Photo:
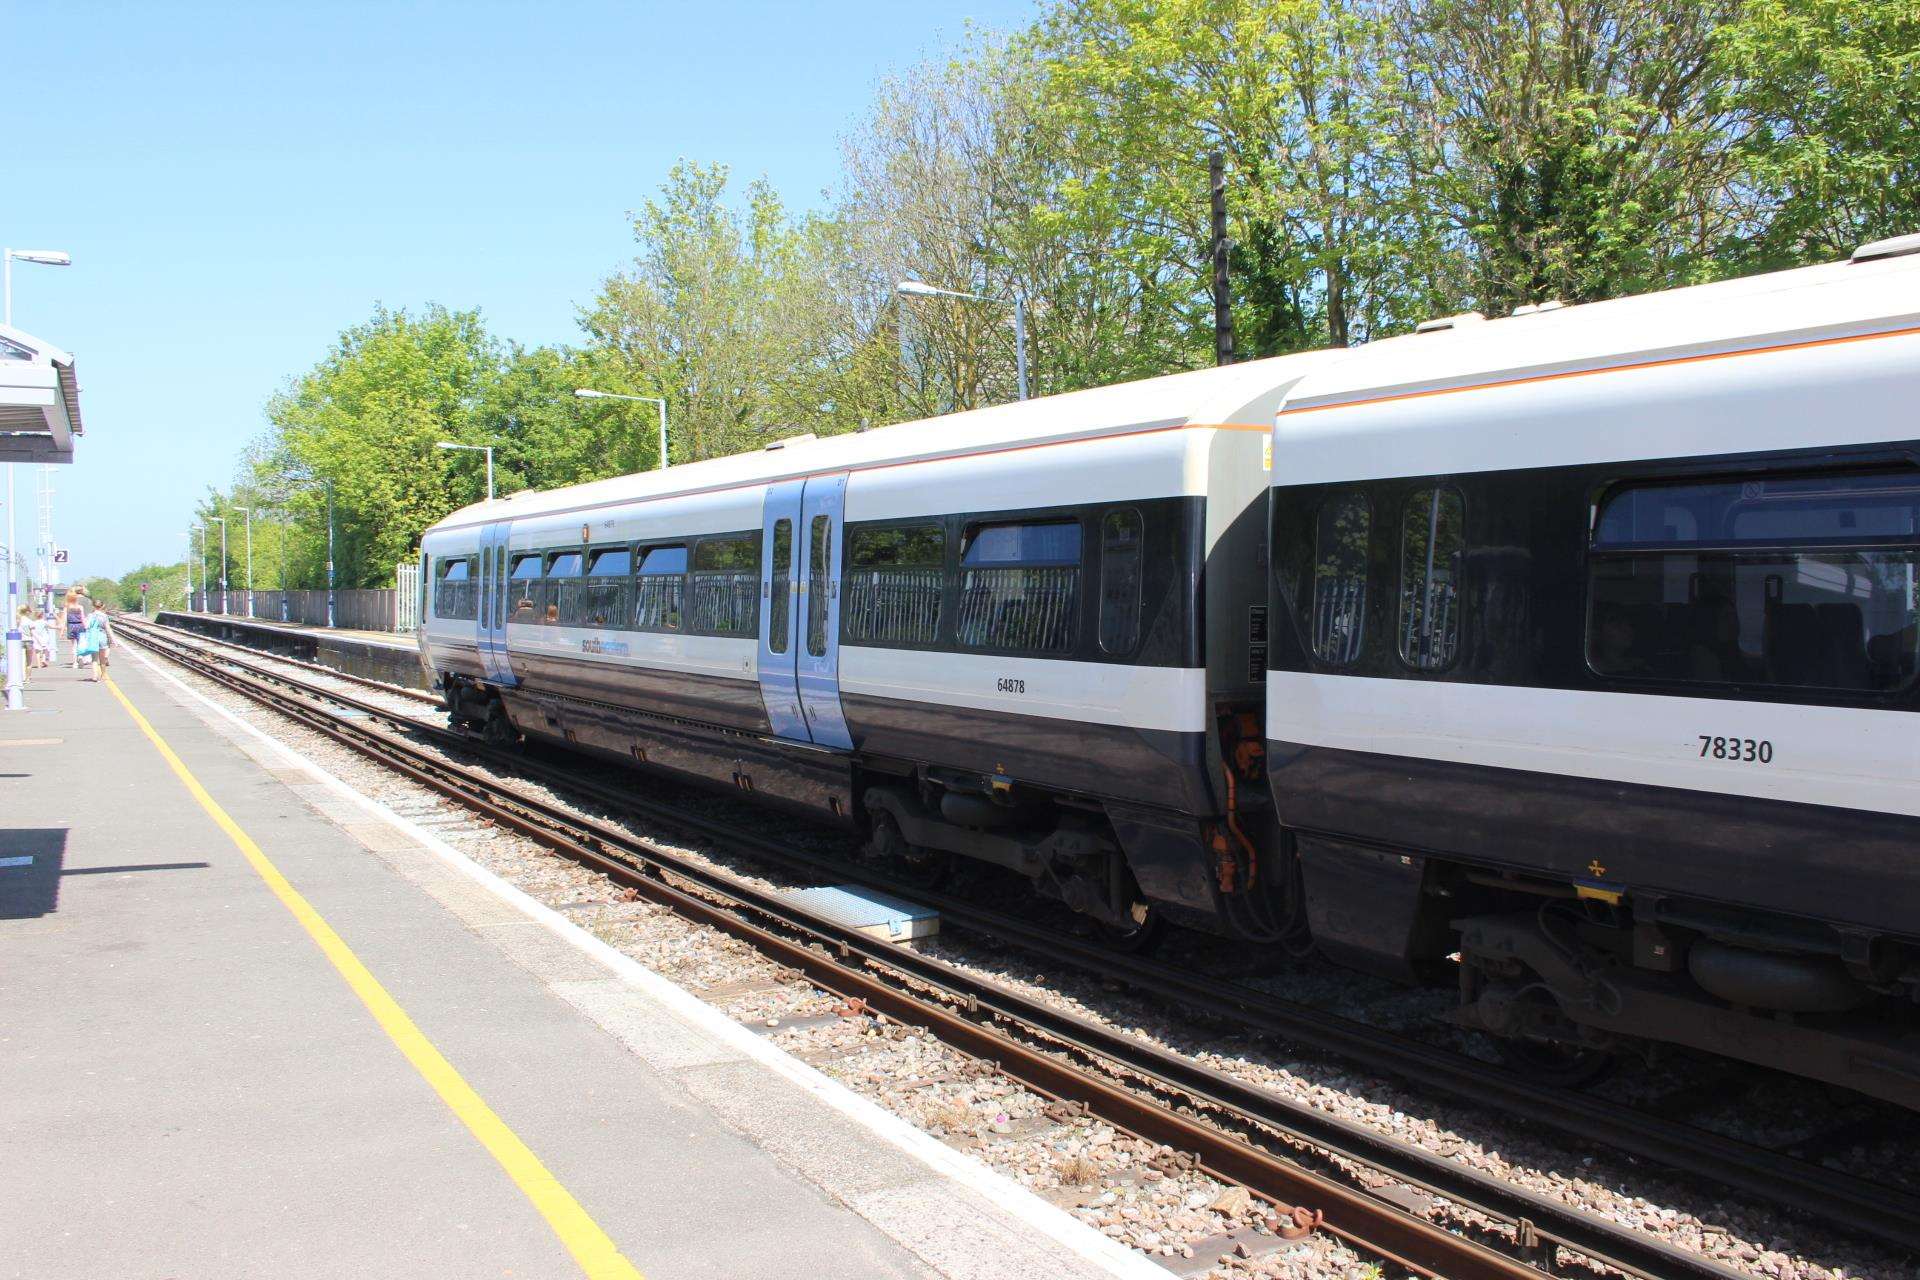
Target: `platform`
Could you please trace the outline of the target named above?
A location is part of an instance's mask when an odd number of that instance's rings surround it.
[[[0,1177],[9,1201],[0,1229],[0,1277],[412,1276],[905,1278],[1166,1277],[1166,1273],[978,1164],[916,1133],[475,867],[448,847],[210,705],[152,661],[120,646],[110,688],[64,668],[36,674],[29,711],[0,717]]]
[[[424,687],[425,675],[420,666],[418,643],[413,636],[393,633],[318,627],[231,615],[164,610],[157,613],[154,621],[283,656],[317,662],[338,670],[411,687]]]

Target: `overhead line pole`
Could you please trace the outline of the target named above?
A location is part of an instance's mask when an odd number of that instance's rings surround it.
[[[1231,306],[1229,271],[1229,249],[1224,156],[1216,151],[1209,156],[1209,185],[1211,212],[1211,252],[1216,364],[1223,367],[1235,361],[1235,339]]]

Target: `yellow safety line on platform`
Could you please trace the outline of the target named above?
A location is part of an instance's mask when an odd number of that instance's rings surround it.
[[[235,844],[262,879],[306,930],[392,1041],[514,1181],[552,1228],[587,1276],[600,1280],[643,1280],[640,1273],[567,1190],[441,1054],[341,938],[209,793],[111,678],[105,683],[196,801]]]

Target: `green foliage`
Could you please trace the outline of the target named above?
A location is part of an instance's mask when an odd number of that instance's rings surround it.
[[[1580,303],[1684,282],[1712,272],[1708,258],[1730,221],[1727,194],[1735,173],[1728,122],[1709,90],[1713,32],[1732,0],[1614,0],[1605,4],[1566,6],[1546,0],[1432,0],[1399,8],[1396,39],[1405,71],[1414,192],[1454,230],[1441,270],[1444,291],[1493,315],[1548,298]]]
[[[137,613],[142,607],[142,583],[151,588],[145,597],[145,607],[149,613],[185,607],[187,563],[179,562],[172,564],[146,563],[115,579],[101,577],[86,580],[85,585],[91,597],[111,609]]]
[[[581,365],[596,389],[666,398],[669,407],[669,459],[680,462],[722,455],[811,428],[831,392],[833,372],[826,335],[825,277],[814,227],[790,219],[772,188],[762,181],[747,186],[743,210],[727,203],[728,169],[682,162],[673,168],[659,196],[646,202],[633,224],[639,253],[628,270],[610,277],[580,319],[589,344]],[[599,400],[582,416],[596,442],[582,478],[653,467],[658,461],[656,406],[641,403]]]
[[[1746,270],[1832,259],[1869,240],[1920,230],[1920,6],[1883,0],[1746,0],[1737,18],[1716,33],[1718,97],[1746,129],[1738,147],[1749,208],[1742,240],[1729,245],[1729,256]]]

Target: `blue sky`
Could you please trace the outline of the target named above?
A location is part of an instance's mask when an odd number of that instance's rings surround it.
[[[0,89],[10,124],[8,158],[0,173],[0,245],[71,251],[72,268],[15,265],[14,324],[76,353],[87,431],[74,466],[60,472],[55,524],[75,575],[118,574],[146,560],[181,558],[192,500],[209,485],[230,483],[240,448],[262,430],[265,400],[376,304],[479,306],[494,332],[530,344],[575,340],[574,311],[633,250],[626,218],[679,157],[729,163],[740,178],[766,174],[793,206],[815,205],[837,176],[839,137],[863,115],[879,77],[947,47],[969,24],[1008,29],[1032,17],[1033,0],[848,0],[816,7],[767,3],[579,4],[74,4],[43,11],[0,0],[0,25],[9,28],[8,77]],[[22,544],[31,543],[32,471],[19,472]]]

